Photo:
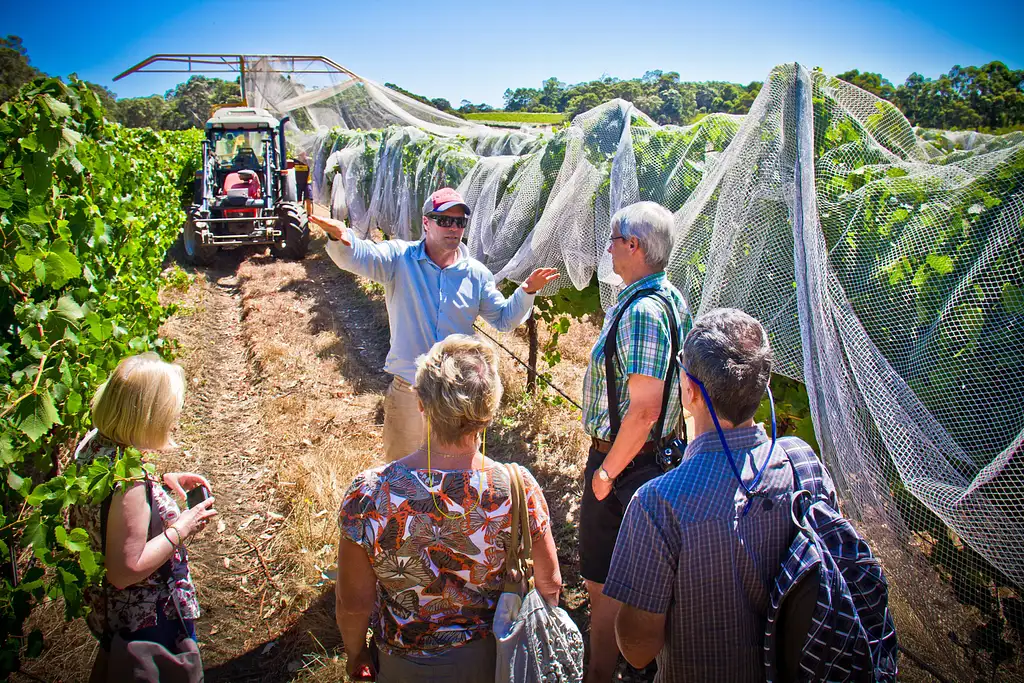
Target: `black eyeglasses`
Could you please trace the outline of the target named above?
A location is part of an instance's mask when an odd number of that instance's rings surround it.
[[[439,227],[444,228],[457,227],[455,228],[464,229],[468,222],[468,218],[451,216],[436,214],[427,214],[427,217],[436,222]]]
[[[609,242],[616,241],[614,240],[619,240],[628,241],[629,237],[621,235],[613,235],[615,234],[609,236]]]

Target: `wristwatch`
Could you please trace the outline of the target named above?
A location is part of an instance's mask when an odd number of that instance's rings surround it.
[[[602,464],[597,471],[597,475],[599,479],[606,483],[611,483],[614,479],[607,471]]]

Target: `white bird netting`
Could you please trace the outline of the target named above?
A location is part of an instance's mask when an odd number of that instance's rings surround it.
[[[417,101],[372,84],[348,88],[310,109],[322,127],[311,146],[319,199],[363,236],[375,227],[396,238],[417,238],[424,196],[443,185],[457,186],[474,210],[467,236],[470,251],[500,278],[522,281],[535,266],[553,266],[564,274],[551,288],[599,286],[606,308],[620,285],[606,254],[610,217],[618,208],[640,200],[656,200],[675,213],[677,238],[668,273],[698,314],[720,305],[742,308],[766,323],[778,362],[777,372],[805,383],[818,442],[843,491],[845,510],[861,519],[910,604],[930,601],[913,560],[895,557],[917,546],[948,579],[961,602],[1000,605],[1000,586],[1024,584],[1024,132],[999,136],[914,129],[892,104],[828,75],[791,64],[774,68],[747,116],[710,115],[687,127],[659,126],[628,102],[613,100],[577,117],[569,127],[551,134],[484,129],[435,111],[414,122],[396,114],[380,97],[418,119]]]

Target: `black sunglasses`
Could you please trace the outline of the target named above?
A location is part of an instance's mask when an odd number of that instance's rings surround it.
[[[439,227],[444,228],[457,227],[455,228],[464,229],[468,222],[468,218],[451,216],[436,214],[427,214],[427,217],[436,222]]]

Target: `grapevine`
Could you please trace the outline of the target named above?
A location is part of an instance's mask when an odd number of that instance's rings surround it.
[[[184,219],[180,198],[198,163],[200,131],[156,132],[146,129],[127,129],[107,121],[100,102],[85,84],[73,77],[68,85],[57,79],[41,79],[23,86],[18,97],[0,106],[0,282],[5,295],[0,301],[0,461],[0,598],[0,678],[18,670],[22,659],[37,656],[44,646],[41,631],[24,634],[25,619],[44,598],[63,598],[67,619],[83,616],[82,589],[102,576],[103,560],[81,528],[67,528],[67,508],[77,503],[103,500],[117,482],[142,476],[141,456],[130,450],[113,463],[94,462],[85,470],[68,461],[68,447],[88,427],[89,399],[122,357],[148,350],[171,353],[156,331],[171,311],[158,302],[164,258]]]

